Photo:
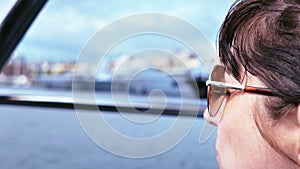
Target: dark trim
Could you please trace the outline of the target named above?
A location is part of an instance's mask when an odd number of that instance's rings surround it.
[[[47,0],[18,0],[15,4],[2,23],[1,22],[0,29],[0,69],[1,71],[3,67],[11,55],[11,54],[21,40],[32,23],[45,4],[46,4]]]

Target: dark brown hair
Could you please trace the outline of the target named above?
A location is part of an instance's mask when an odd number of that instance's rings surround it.
[[[300,11],[300,0],[245,0],[243,1],[237,1],[231,8],[219,32],[219,54],[221,62],[226,66],[226,71],[234,76],[237,80],[241,82],[245,76],[244,72],[248,72],[257,77],[269,88],[273,91],[275,97],[268,97],[266,100],[266,107],[271,116],[276,119],[289,110],[296,107],[300,101]]]

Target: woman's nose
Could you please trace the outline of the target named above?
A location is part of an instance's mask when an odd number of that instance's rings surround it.
[[[219,118],[217,117],[211,117],[208,112],[208,111],[207,107],[204,112],[204,116],[203,114],[205,120],[209,122],[209,123],[213,125],[218,126]]]

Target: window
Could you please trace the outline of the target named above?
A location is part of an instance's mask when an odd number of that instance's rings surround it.
[[[213,46],[219,28],[230,4],[229,2],[206,1],[108,1],[80,0],[70,1],[50,0],[45,5],[7,61],[0,74],[0,92],[2,99],[0,118],[0,158],[5,160],[0,164],[0,168],[93,168],[102,166],[116,168],[186,168],[217,168],[213,146],[213,138],[204,145],[198,144],[199,130],[204,123],[201,118],[189,120],[189,113],[197,109],[199,117],[206,106],[206,92],[205,81],[208,77],[208,69],[199,54],[192,49],[190,44],[183,42],[180,38],[168,36],[160,32],[154,32],[137,33],[125,38],[121,38],[110,46],[105,51],[101,51],[111,40],[128,31],[126,23],[134,16],[146,15],[151,20],[141,20],[134,25],[133,32],[149,23],[164,30],[162,24],[170,25],[169,21],[177,21],[184,22],[190,27],[194,27],[204,34]],[[104,115],[107,122],[122,134],[132,138],[150,138],[165,132],[174,125],[179,109],[183,110],[184,117],[180,117],[186,122],[191,122],[188,132],[183,134],[181,139],[169,149],[153,155],[144,156],[149,158],[130,159],[137,154],[131,154],[124,158],[123,154],[111,152],[107,148],[100,149],[88,137],[94,134],[87,132],[87,136],[81,129],[74,110],[65,108],[74,108],[74,89],[76,89],[75,96],[80,96],[79,102],[90,104],[90,91],[95,95],[93,99]],[[100,41],[91,42],[109,26],[118,26],[115,31],[107,36],[104,42]],[[0,3],[3,8],[0,12],[1,21],[16,1],[4,1]],[[183,27],[180,35],[192,38],[192,34]],[[109,140],[119,149],[124,148],[118,140]],[[145,147],[144,152],[150,152],[151,147]],[[170,32],[182,27],[169,28]],[[101,136],[107,137],[107,132],[103,131]],[[88,115],[93,110],[86,110]],[[166,142],[173,140],[171,136]],[[128,145],[130,149],[135,145]]]

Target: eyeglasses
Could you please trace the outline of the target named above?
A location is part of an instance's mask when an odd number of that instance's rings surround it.
[[[208,86],[208,92],[207,96],[208,106],[208,110],[209,114],[211,117],[215,117],[219,111],[220,108],[223,102],[225,97],[230,93],[228,89],[242,90],[242,91],[250,93],[266,95],[270,96],[274,95],[270,89],[266,88],[257,87],[240,85],[241,84],[235,84],[225,83],[225,67],[221,65],[216,65],[213,69],[210,76],[209,80],[206,81],[206,85]]]

